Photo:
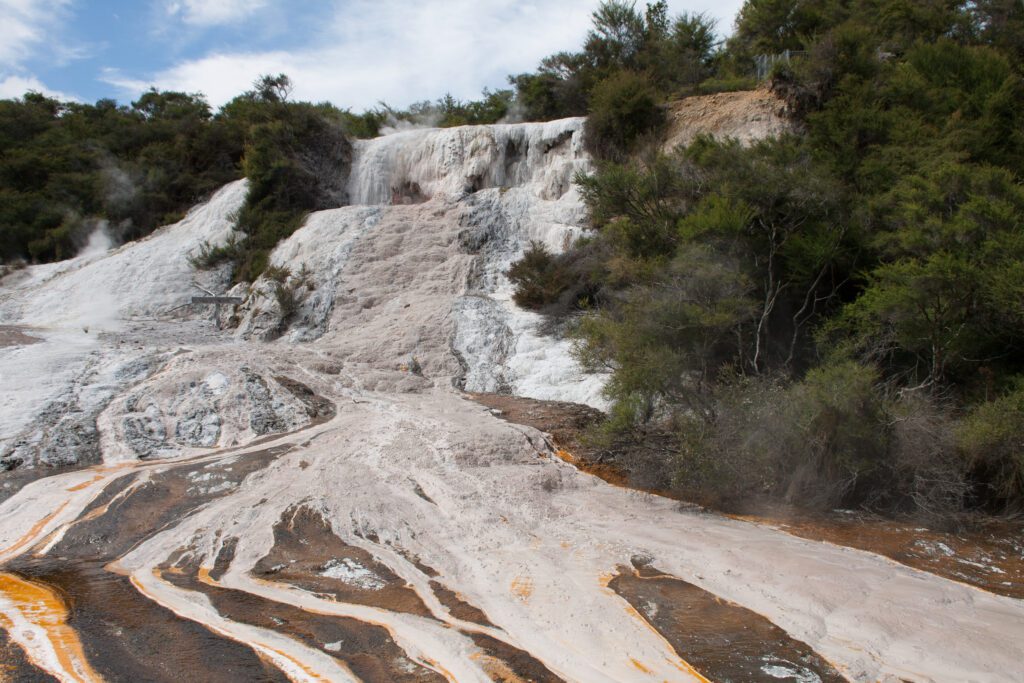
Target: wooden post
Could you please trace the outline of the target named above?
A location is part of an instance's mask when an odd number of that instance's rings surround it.
[[[220,329],[219,317],[220,307],[221,304],[238,305],[244,301],[241,297],[225,296],[193,296],[191,304],[214,304],[213,320],[217,329]]]

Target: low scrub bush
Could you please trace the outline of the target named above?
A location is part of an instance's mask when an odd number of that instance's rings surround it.
[[[1024,381],[1019,380],[1014,389],[994,400],[975,407],[964,419],[958,427],[956,435],[957,442],[965,457],[977,489],[973,494],[995,511],[1018,512],[1024,510]]]
[[[537,309],[556,301],[570,284],[569,274],[562,268],[557,257],[548,250],[542,243],[534,241],[524,254],[523,258],[513,264],[507,274],[510,280],[515,285],[514,302],[523,308]]]
[[[590,110],[585,129],[585,146],[595,157],[603,159],[623,159],[636,148],[638,143],[643,137],[655,134],[664,122],[664,113],[648,80],[643,76],[627,71],[622,71],[599,83],[594,89],[590,102]]]

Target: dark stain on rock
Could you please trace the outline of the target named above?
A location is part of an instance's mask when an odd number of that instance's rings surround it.
[[[17,644],[12,641],[4,631],[0,629],[0,680],[9,683],[57,683],[58,679],[33,665],[27,658],[24,652]]]
[[[307,414],[315,425],[328,421],[336,415],[336,406],[332,401],[316,393],[308,386],[298,381],[283,375],[278,375],[273,378],[284,388],[296,398],[304,404]]]
[[[141,474],[132,472],[109,483],[44,559],[22,555],[4,568],[57,589],[65,597],[70,614],[68,623],[80,637],[90,663],[110,681],[179,681],[185,678],[208,681],[287,681],[286,677],[255,654],[250,648],[222,637],[189,620],[182,619],[141,595],[126,577],[106,571],[102,568],[162,529],[183,519],[196,509],[225,492],[202,488],[208,483],[239,483],[248,475],[266,467],[291,448],[280,446],[232,458],[226,463],[206,460],[176,465],[169,462],[167,471],[150,474],[150,479],[119,498]],[[99,513],[89,520],[88,513]],[[209,474],[211,482],[201,479]],[[224,566],[230,561],[225,554]]]
[[[49,555],[69,559],[103,559],[108,562],[121,557],[137,544],[171,524],[176,523],[202,505],[225,494],[224,485],[236,486],[250,474],[263,469],[290,450],[290,446],[278,446],[232,458],[228,462],[206,461],[177,465],[169,464],[167,471],[150,474],[150,479],[122,498],[113,502],[105,514],[73,524]],[[127,486],[126,482],[111,485]]]
[[[484,634],[473,633],[469,634],[477,646],[483,650],[487,657],[497,660],[502,666],[484,666],[492,679],[504,683],[518,683],[522,681],[533,683],[565,683],[563,679],[552,672],[541,662],[527,652]]]
[[[227,571],[234,557],[238,541],[238,537],[231,537],[224,540],[215,560],[213,568],[209,572],[210,577],[215,581],[219,581]]]
[[[493,627],[495,626],[487,617],[483,611],[463,599],[459,594],[445,586],[436,580],[431,580],[430,586],[437,598],[448,610],[451,615],[458,619],[484,626]]]
[[[285,683],[289,680],[277,669],[262,659],[249,647],[213,633],[200,624],[180,618],[140,594],[127,577],[105,571],[101,562],[78,562],[73,565],[45,559],[18,563],[17,573],[56,589],[62,594],[69,609],[68,625],[74,629],[80,640],[91,665],[106,681],[132,683],[147,681],[174,683],[185,680],[233,683],[240,680],[273,683]],[[50,680],[45,677],[25,680]]]
[[[400,577],[366,550],[346,543],[337,536],[320,513],[305,506],[286,509],[281,519],[274,527],[274,544],[269,553],[256,564],[251,573],[257,577],[290,584],[308,591],[329,597],[337,601],[377,607],[428,617],[432,614],[413,589]]]
[[[644,562],[636,572],[620,567],[620,572],[608,586],[625,600],[668,641],[682,658],[703,675],[720,683],[763,680],[838,683],[846,681],[833,667],[806,644],[791,637],[783,630],[759,614],[718,597],[694,585],[660,571]]]
[[[387,629],[352,618],[317,614],[242,591],[202,583],[197,579],[198,563],[194,555],[190,560],[179,562],[173,571],[164,571],[161,577],[178,587],[206,595],[219,613],[230,620],[272,630],[295,639],[344,663],[359,679],[368,683],[408,683],[419,682],[440,683],[445,681],[444,677],[408,658],[403,650],[392,639]]]

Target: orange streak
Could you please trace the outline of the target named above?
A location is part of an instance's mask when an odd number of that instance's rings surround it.
[[[67,626],[68,610],[58,594],[43,584],[27,580],[12,574],[0,573],[0,593],[12,604],[14,609],[27,621],[43,631],[56,656],[59,669],[54,671],[52,663],[40,660],[31,648],[24,648],[27,656],[35,665],[62,680],[83,683],[102,680],[99,674],[90,666],[80,642],[73,629]],[[8,614],[0,613],[0,624],[17,643],[16,623]]]
[[[66,500],[57,510],[48,515],[38,522],[19,540],[10,546],[0,551],[0,555],[15,553],[36,539],[44,527],[51,521],[61,513],[68,504]]]
[[[642,672],[650,675],[653,671],[641,663],[641,662],[634,658],[630,658],[631,663],[635,666],[634,667]]]
[[[510,585],[510,590],[521,599],[525,602],[531,597],[534,590],[534,584],[532,579],[528,577],[515,577]]]
[[[71,492],[75,492],[80,491],[106,478],[102,475],[96,475],[93,479],[71,487],[66,489],[66,491]]]
[[[621,600],[625,603],[625,611],[644,626],[664,644],[668,651],[675,654],[676,659],[665,658],[667,661],[681,671],[692,676],[701,683],[711,683],[711,681],[698,672],[695,668],[682,658],[669,641],[637,610],[608,586],[611,581],[617,574],[605,573],[599,576],[599,582],[603,589]],[[631,659],[632,663],[643,671],[642,666],[635,659]]]

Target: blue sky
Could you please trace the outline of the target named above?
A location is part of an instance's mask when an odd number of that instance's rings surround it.
[[[397,107],[449,93],[463,99],[476,97],[484,87],[504,88],[506,74],[531,70],[544,55],[580,47],[597,0],[292,0],[0,0],[0,97],[17,97],[29,89],[88,102],[107,96],[126,103],[151,86],[206,94],[212,104],[219,105],[246,89],[259,74],[285,72],[294,80],[296,98],[327,101],[358,111],[384,101]],[[671,12],[704,11],[719,19],[719,31],[727,34],[742,0],[670,0]]]

